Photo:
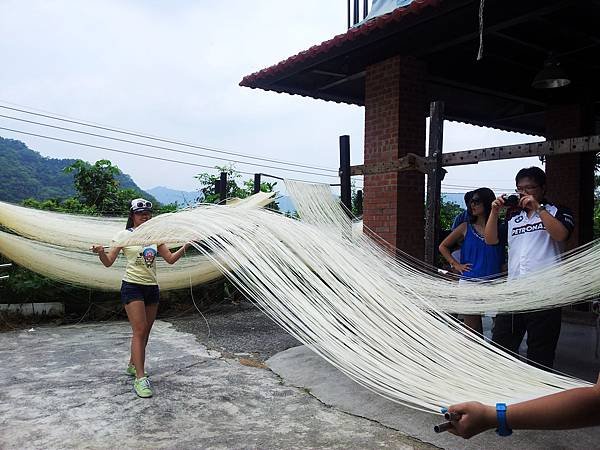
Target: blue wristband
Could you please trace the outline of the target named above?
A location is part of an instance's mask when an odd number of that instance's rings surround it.
[[[496,403],[496,407],[498,426],[496,433],[500,436],[510,436],[512,433],[512,429],[509,428],[506,419],[506,415],[507,407],[505,403]]]

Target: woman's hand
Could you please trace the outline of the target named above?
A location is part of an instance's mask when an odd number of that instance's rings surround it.
[[[492,209],[493,211],[497,213],[504,207],[505,207],[505,200],[503,196],[504,195],[501,195],[495,200],[491,203]]]
[[[96,244],[93,244],[91,248],[92,251],[97,254],[103,254],[105,253],[104,248],[104,246]]]
[[[471,263],[467,263],[463,264],[459,263],[458,264],[454,264],[453,263],[452,268],[457,271],[462,275],[465,272],[471,271],[472,265]]]
[[[468,402],[451,406],[447,409],[449,413],[454,413],[459,415],[459,419],[451,421],[453,427],[448,430],[448,432],[467,439],[489,429],[491,429],[497,426],[496,412],[495,407],[476,402]]]

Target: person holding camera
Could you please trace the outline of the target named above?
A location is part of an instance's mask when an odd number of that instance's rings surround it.
[[[518,207],[508,214],[502,232],[507,233],[508,251],[508,280],[516,279],[553,264],[558,261],[563,250],[563,244],[569,237],[574,228],[574,220],[570,211],[550,203],[545,200],[546,186],[546,173],[538,167],[522,168],[516,175],[517,194],[501,196],[494,200],[484,233],[486,244],[498,244],[500,240],[497,223],[500,210],[512,206]],[[527,359],[536,365],[552,369],[561,326],[561,308],[517,314],[500,314],[496,316],[492,333],[492,341],[516,354],[527,331]]]

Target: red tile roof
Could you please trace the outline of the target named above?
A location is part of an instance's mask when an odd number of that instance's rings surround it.
[[[414,0],[411,4],[405,7],[401,7],[396,9],[392,12],[373,19],[358,27],[351,28],[345,33],[338,35],[331,39],[323,42],[286,59],[270,67],[261,70],[243,78],[239,85],[249,87],[253,87],[264,78],[279,74],[295,64],[306,62],[312,59],[346,43],[360,39],[376,30],[382,29],[395,22],[399,22],[408,15],[421,13],[422,10],[428,7],[437,6],[442,0]]]

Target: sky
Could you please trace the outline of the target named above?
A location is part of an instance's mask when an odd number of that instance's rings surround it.
[[[17,108],[227,152],[300,164],[329,170],[287,166],[307,173],[235,163],[245,180],[256,172],[309,181],[339,183],[335,175],[339,162],[339,135],[350,134],[352,165],[363,163],[364,111],[362,107],[240,87],[243,76],[256,72],[346,31],[346,0],[232,0],[225,2],[210,0],[127,0],[78,1],[72,0],[19,1],[2,0],[0,7],[0,53],[3,63],[0,72],[0,106]],[[196,190],[199,186],[193,175],[203,172],[218,173],[213,167],[225,161],[84,135],[0,117],[0,127],[160,158],[182,160],[185,164],[150,159],[0,130],[0,136],[20,140],[44,156],[54,158],[78,158],[91,162],[106,158],[130,175],[143,190],[161,186],[182,190]],[[485,185],[500,193],[514,189],[514,175],[522,166],[541,165],[537,157],[449,168],[443,184],[443,192],[461,192]],[[447,122],[444,129],[444,152],[536,141],[542,138]],[[281,167],[277,164],[144,139],[38,117],[0,107],[0,115],[47,123],[178,150]],[[363,180],[356,178],[358,188]]]

